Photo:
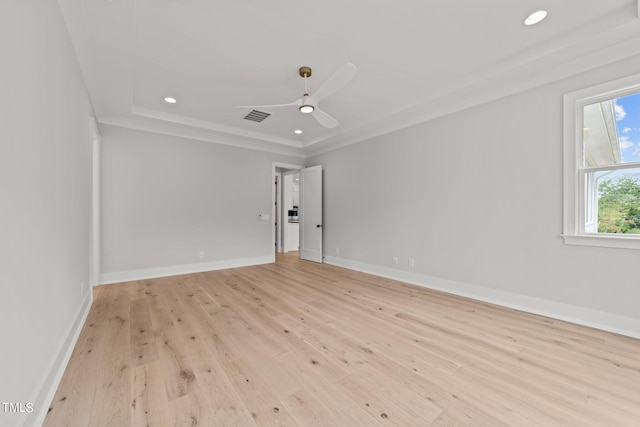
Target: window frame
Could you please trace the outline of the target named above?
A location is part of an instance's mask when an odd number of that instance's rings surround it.
[[[640,163],[630,163],[601,167],[583,167],[583,108],[587,105],[617,98],[640,92],[640,73],[631,76],[565,94],[563,98],[563,142],[564,146],[563,197],[563,231],[562,236],[565,244],[630,249],[640,249],[640,234],[630,234],[594,233],[585,231],[586,213],[586,174],[598,170],[626,169],[640,166]]]

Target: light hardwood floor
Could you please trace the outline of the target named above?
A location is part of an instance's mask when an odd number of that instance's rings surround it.
[[[287,254],[272,264],[96,287],[94,303],[44,424],[48,427],[131,426],[462,426],[640,426],[640,341],[539,316],[532,315],[344,269],[301,261]]]

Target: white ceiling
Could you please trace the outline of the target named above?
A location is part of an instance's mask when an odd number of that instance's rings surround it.
[[[59,0],[99,122],[301,156],[307,156],[403,127],[640,53],[640,27],[637,0],[479,0],[435,1],[415,0],[321,1],[271,0]],[[260,109],[273,115],[260,124],[242,119],[251,110],[235,106],[287,103],[298,99],[305,90],[297,69],[305,64],[314,70],[308,81],[310,94],[336,70],[348,61],[359,67],[355,78],[343,89],[322,101],[321,108],[340,121],[340,126],[329,130],[293,107]],[[549,11],[548,19],[530,28],[521,23],[528,14],[541,8]],[[179,101],[172,105],[162,101],[168,95]],[[301,128],[302,135],[292,133]]]

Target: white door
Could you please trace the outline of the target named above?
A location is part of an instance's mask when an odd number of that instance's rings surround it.
[[[306,260],[318,262],[322,263],[322,165],[311,167],[300,170],[300,210],[299,214],[300,222],[300,258]]]

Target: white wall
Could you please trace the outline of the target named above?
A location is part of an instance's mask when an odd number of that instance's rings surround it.
[[[562,95],[566,92],[640,71],[640,57],[620,63],[356,144],[309,159],[308,165],[322,164],[325,170],[324,247],[328,262],[388,275],[439,288],[640,336],[640,282],[637,275],[640,253],[630,250],[566,246],[560,236],[562,225]],[[407,258],[415,258],[415,269],[408,268]],[[391,264],[393,255],[401,259],[397,266]]]
[[[89,122],[90,108],[75,57],[57,2],[42,0],[4,0],[0,5],[0,159],[0,322],[2,326],[0,358],[0,402],[33,403],[34,412],[28,417],[24,414],[8,414],[0,406],[0,426],[32,425],[40,415],[45,414],[80,325],[91,301],[89,286],[90,154]]]
[[[272,214],[272,161],[296,163],[300,160],[263,152],[104,125],[101,128],[102,142],[102,253],[103,283],[264,262],[271,262],[273,254],[272,241],[272,220],[258,221],[260,213]],[[199,258],[199,251],[204,251],[204,258]]]

